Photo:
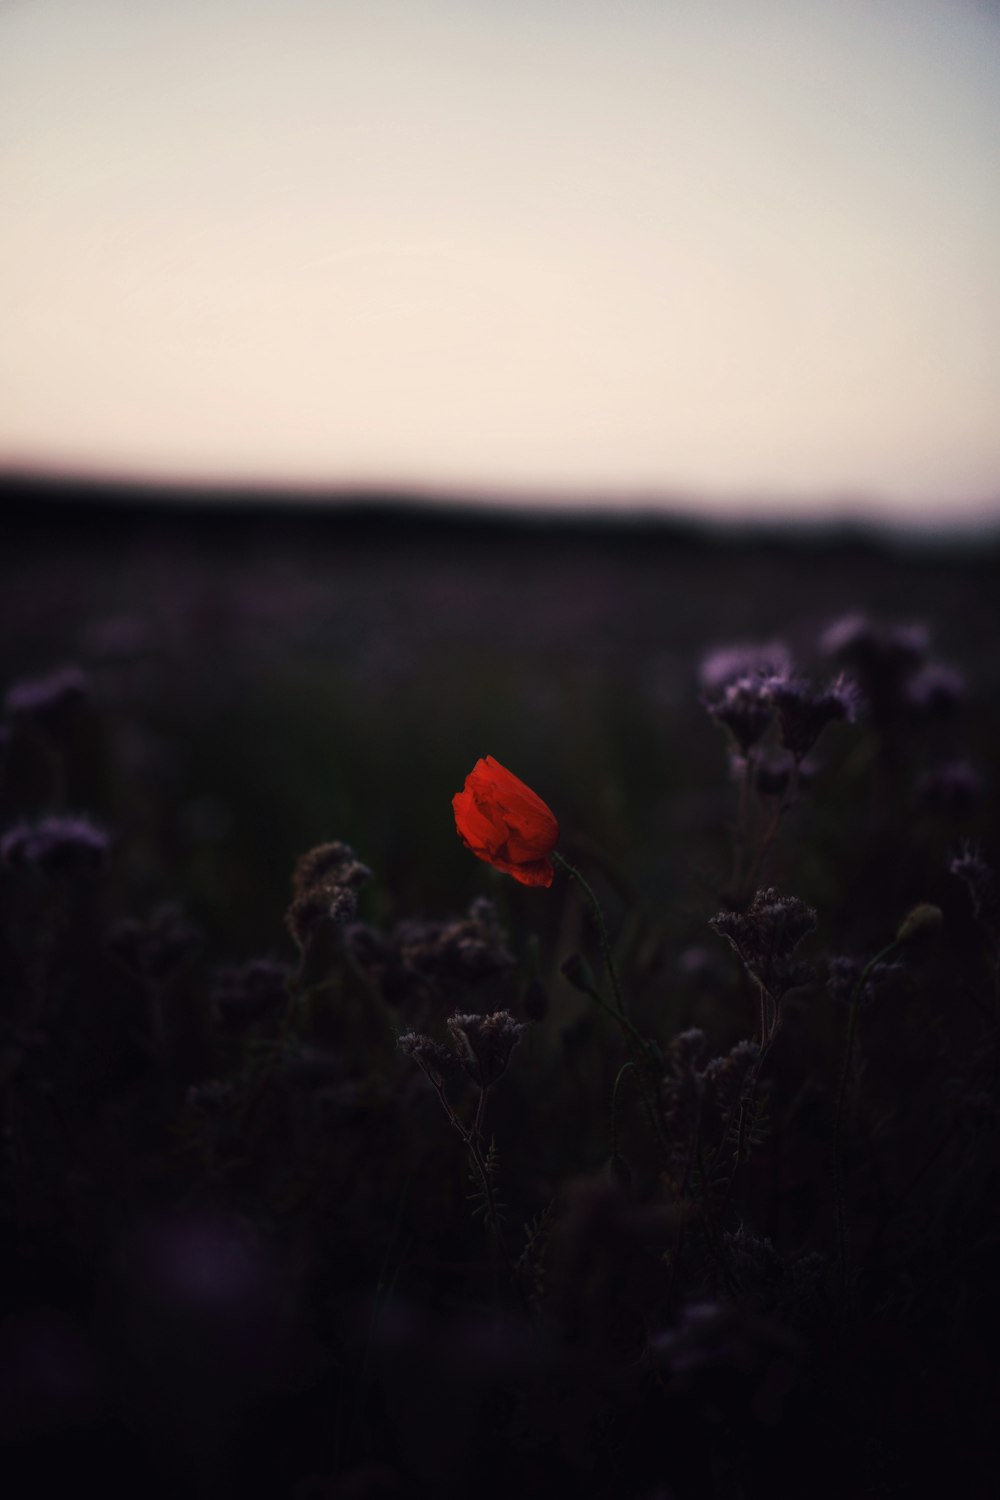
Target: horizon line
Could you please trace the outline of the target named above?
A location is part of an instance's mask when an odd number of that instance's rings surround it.
[[[139,496],[186,505],[245,505],[264,508],[282,503],[300,512],[308,508],[411,506],[423,510],[505,515],[512,519],[638,521],[672,521],[717,530],[722,527],[823,532],[850,529],[895,535],[936,536],[1000,535],[1000,496],[973,500],[948,500],[907,513],[899,503],[871,493],[816,492],[796,498],[769,497],[759,492],[687,491],[636,486],[582,488],[570,485],[505,486],[479,481],[427,481],[394,477],[310,479],[232,473],[227,475],[50,463],[0,457],[0,490],[24,489],[100,492],[111,502]]]

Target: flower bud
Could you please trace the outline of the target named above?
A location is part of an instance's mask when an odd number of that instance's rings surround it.
[[[930,936],[940,930],[943,923],[943,913],[938,906],[928,903],[920,903],[910,911],[901,924],[896,935],[896,942],[900,944],[909,944]]]
[[[573,953],[561,964],[561,971],[565,978],[576,988],[587,993],[595,992],[597,986],[595,977],[589,964],[583,955],[579,953]]]

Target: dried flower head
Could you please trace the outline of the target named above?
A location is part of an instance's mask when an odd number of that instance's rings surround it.
[[[466,1072],[481,1088],[487,1088],[496,1083],[506,1070],[514,1047],[525,1028],[507,1011],[499,1011],[486,1016],[471,1014],[454,1014],[447,1023],[456,1052]]]
[[[704,1081],[714,1089],[717,1102],[725,1104],[740,1096],[749,1073],[757,1064],[760,1057],[760,1047],[755,1041],[744,1039],[735,1044],[728,1053],[709,1060],[703,1071]]]
[[[305,949],[321,925],[328,921],[341,928],[356,916],[358,891],[371,876],[370,869],[358,861],[351,847],[341,842],[331,842],[315,848],[299,858],[293,874],[293,899],[286,915],[287,925],[300,948]]]
[[[854,1001],[858,986],[865,971],[865,964],[861,960],[845,955],[834,955],[827,961],[827,992],[836,1003],[850,1006]],[[861,1007],[867,1007],[878,999],[887,997],[904,982],[907,970],[903,964],[891,962],[879,962],[869,968],[858,997]]]
[[[398,1046],[406,1055],[413,1058],[436,1086],[441,1086],[447,1078],[457,1072],[460,1065],[458,1057],[452,1050],[424,1034],[409,1031],[398,1038]]]
[[[816,928],[816,913],[797,898],[783,895],[773,888],[758,891],[746,912],[720,912],[709,924],[717,933],[727,938],[751,976],[777,1002],[790,990],[809,982],[812,976],[812,967],[792,960],[792,954],[804,937]]]
[[[391,946],[396,959],[408,968],[430,979],[468,983],[484,979],[511,967],[514,961],[494,903],[485,898],[478,898],[471,903],[466,917],[437,922],[410,920],[398,924],[392,935]]]

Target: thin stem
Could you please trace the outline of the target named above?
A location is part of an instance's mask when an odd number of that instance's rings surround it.
[[[697,1114],[682,1178],[677,1195],[677,1201],[681,1205],[678,1221],[665,1298],[665,1306],[668,1313],[672,1305],[678,1266],[683,1252],[686,1235],[686,1217],[683,1206],[690,1184],[695,1162],[699,1158],[704,1098],[702,1094],[699,1098]]]
[[[669,1164],[669,1149],[655,1103],[655,1098],[651,1098],[645,1071],[654,1055],[651,1043],[644,1039],[626,1013],[603,913],[594,891],[578,869],[572,865],[554,850],[551,857],[553,861],[578,883],[593,914],[598,931],[603,955],[611,984],[615,1005],[611,1007],[596,989],[586,986],[586,990],[600,1007],[617,1022],[633,1055],[639,1089],[647,1117],[664,1159],[665,1164]]]
[[[523,1311],[530,1317],[530,1307],[515,1266],[511,1259],[502,1235],[491,1176],[481,1149],[482,1132],[488,1089],[481,1088],[473,1127],[469,1129],[464,1125],[446,1096],[443,1083],[420,1064],[433,1087],[450,1123],[462,1139],[482,1186],[486,1215],[494,1240]]]
[[[747,882],[747,892],[751,891],[760,879],[765,862],[777,833],[782,818],[793,805],[798,791],[799,775],[799,762],[795,761],[790,771],[788,783],[778,802],[763,838]]]
[[[843,1117],[857,1031],[860,1006],[865,984],[873,968],[898,947],[898,940],[894,939],[868,962],[858,979],[852,995],[846,1047],[838,1094],[833,1143],[833,1161],[836,1227],[841,1298],[846,1296],[847,1259],[846,1230],[842,1158],[842,1131]]]
[[[613,1085],[611,1109],[611,1152],[612,1158],[617,1157],[618,1121],[617,1109],[620,1086],[625,1075],[630,1069],[635,1071],[636,1065],[633,1059],[625,1062],[618,1072]]]
[[[626,1016],[625,1008],[602,909],[593,890],[580,871],[554,850],[551,856],[554,863],[564,870],[570,878],[576,880],[583,892],[593,914],[598,931],[602,952],[607,969],[617,1010],[622,1019]]]
[[[749,813],[754,776],[755,763],[752,748],[744,756],[744,768],[740,782],[739,805],[736,830],[733,842],[733,861],[731,883],[733,893],[737,896],[742,887],[742,874],[745,854],[749,840]]]
[[[483,1126],[485,1115],[486,1103],[488,1091],[488,1087],[481,1087],[480,1089],[473,1129],[473,1133],[478,1142],[482,1138]]]

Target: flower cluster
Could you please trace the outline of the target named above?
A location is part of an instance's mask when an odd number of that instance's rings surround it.
[[[775,719],[788,770],[799,767],[829,723],[855,723],[860,708],[860,694],[854,682],[842,674],[825,687],[817,687],[793,670],[790,653],[781,646],[739,647],[711,653],[701,663],[702,702],[711,718],[729,731],[736,751],[744,760],[753,753],[759,765],[761,744]]]
[[[293,898],[286,917],[287,925],[300,949],[305,949],[324,923],[341,928],[356,916],[359,890],[371,876],[370,869],[358,861],[351,847],[341,842],[330,842],[317,847],[299,858],[293,874]]]
[[[787,992],[809,982],[813,972],[811,966],[794,960],[792,956],[799,944],[816,926],[816,912],[797,898],[783,895],[773,888],[758,891],[747,909],[742,912],[720,912],[709,924],[718,934],[728,940],[751,977],[762,986],[777,1004]]]
[[[506,1072],[513,1049],[525,1028],[507,1011],[498,1011],[487,1015],[455,1013],[447,1022],[450,1048],[421,1033],[409,1032],[399,1038],[399,1047],[412,1058],[438,1083],[461,1068],[483,1091],[493,1086]]]

